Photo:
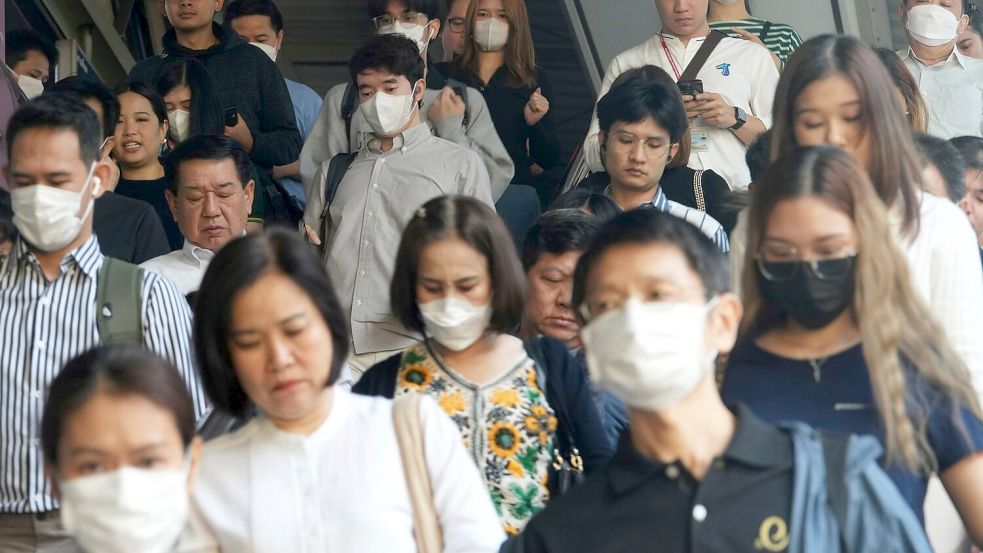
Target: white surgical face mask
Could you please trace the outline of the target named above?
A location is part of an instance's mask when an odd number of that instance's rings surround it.
[[[371,128],[374,135],[379,138],[392,137],[402,129],[411,118],[414,107],[414,99],[416,87],[414,85],[414,93],[407,95],[391,95],[380,91],[375,93],[371,99],[360,104],[359,108]]]
[[[677,404],[692,392],[714,366],[715,352],[705,353],[704,337],[707,314],[715,302],[706,305],[670,302],[643,302],[632,298],[620,309],[601,315],[583,328],[581,336],[592,381],[602,388],[607,390],[630,406],[647,411],[658,411]]]
[[[907,13],[907,19],[906,28],[914,39],[927,46],[940,46],[955,40],[958,35],[959,20],[951,11],[936,4],[925,4],[912,7]]]
[[[378,35],[398,34],[408,38],[416,43],[421,54],[426,49],[433,37],[429,21],[427,25],[407,24],[397,20],[394,24],[379,31]]]
[[[176,109],[168,113],[169,130],[168,133],[175,142],[179,144],[186,140],[190,134],[190,111],[180,109]]]
[[[428,335],[445,347],[453,351],[461,351],[475,343],[486,331],[491,320],[492,312],[490,303],[480,306],[475,306],[466,301],[454,298],[446,298],[418,305]]]
[[[188,470],[157,470],[126,467],[112,472],[62,481],[59,486],[62,523],[68,533],[72,535],[87,553],[167,553],[172,551],[186,525],[189,515]]]
[[[277,58],[278,53],[278,49],[274,45],[266,44],[255,42],[249,42],[249,44],[258,48],[262,51],[275,63]]]
[[[507,43],[509,36],[509,26],[496,18],[489,18],[476,23],[474,27],[473,36],[480,50],[487,52],[497,52],[503,50]]]
[[[18,85],[28,99],[32,100],[42,95],[44,91],[44,85],[42,81],[38,79],[25,75],[18,75]]]
[[[15,226],[21,235],[28,243],[42,251],[51,252],[64,248],[77,238],[84,223],[93,210],[94,197],[100,190],[101,180],[93,175],[95,162],[90,167],[81,191],[77,192],[40,184],[18,187],[10,191]],[[93,186],[92,197],[83,211],[82,202],[85,194],[91,183]]]

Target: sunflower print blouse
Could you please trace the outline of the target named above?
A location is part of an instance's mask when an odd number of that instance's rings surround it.
[[[404,351],[402,355],[395,396],[415,391],[425,393],[435,398],[443,410],[459,427],[465,446],[478,466],[504,528],[511,535],[517,535],[535,514],[544,508],[549,496],[547,481],[552,460],[557,420],[538,382],[534,363],[528,356],[502,376],[482,386],[472,383],[444,364],[424,341]]]

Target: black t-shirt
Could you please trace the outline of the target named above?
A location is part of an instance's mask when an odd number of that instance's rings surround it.
[[[605,469],[588,477],[582,485],[553,500],[529,524],[523,533],[503,549],[542,553],[634,553],[646,551],[665,553],[702,552],[787,551],[792,497],[794,457],[791,435],[758,419],[745,407],[737,407],[737,430],[726,451],[716,459],[702,481],[696,481],[679,461],[666,464],[645,457],[635,450],[627,433],[622,436],[616,456]]]
[[[138,181],[121,178],[115,192],[121,195],[148,203],[156,212],[163,227],[171,251],[183,248],[184,239],[167,203],[165,193],[169,185],[169,181],[165,176],[159,179]]]
[[[95,201],[93,213],[93,231],[99,242],[100,249],[104,255],[132,263],[137,264],[170,252],[170,248],[158,215],[148,203],[114,193],[106,193]]]

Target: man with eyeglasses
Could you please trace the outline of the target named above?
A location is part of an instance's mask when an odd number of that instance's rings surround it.
[[[465,147],[477,153],[482,160],[489,174],[493,199],[498,200],[508,186],[514,174],[514,165],[493,124],[483,95],[475,89],[448,81],[437,71],[428,69],[425,76],[427,85],[422,101],[421,116],[434,135]],[[357,108],[358,102],[351,83],[341,83],[330,89],[324,98],[324,105],[300,155],[300,170],[309,204],[305,216],[308,238],[316,244],[319,240],[312,224],[321,216],[310,208],[312,194],[324,195],[315,177],[319,168],[338,154],[358,152],[372,136],[371,128]],[[377,34],[401,34],[415,42],[426,65],[428,61],[428,45],[439,35],[443,13],[443,0],[369,0],[368,7]]]
[[[442,62],[452,62],[464,52],[465,44],[464,30],[465,26],[465,18],[470,4],[470,0],[449,0],[448,7],[448,12],[446,20],[446,28],[441,36],[442,38],[443,53]]]
[[[659,185],[667,164],[675,154],[683,135],[688,129],[688,122],[677,93],[661,83],[650,81],[642,76],[628,79],[612,88],[597,104],[601,158],[611,180],[602,191],[614,200],[622,210],[649,208],[668,213],[681,218],[696,226],[725,253],[729,251],[729,241],[723,225],[706,213],[670,200]]]

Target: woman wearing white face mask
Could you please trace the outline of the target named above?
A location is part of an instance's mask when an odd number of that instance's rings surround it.
[[[193,486],[202,444],[194,435],[195,423],[191,399],[182,379],[173,367],[145,350],[134,347],[111,347],[92,350],[70,362],[52,383],[41,424],[42,444],[48,474],[59,496],[62,524],[86,553],[169,553],[174,552],[201,553],[218,551],[214,540],[190,508],[189,493]]]
[[[560,155],[549,103],[552,91],[547,75],[536,63],[525,0],[473,0],[467,10],[464,33],[466,38],[464,52],[455,62],[438,64],[438,68],[446,75],[478,89],[483,93],[496,129],[516,167],[512,183],[533,185],[535,175],[556,165]],[[551,197],[552,190],[541,190],[541,197],[545,206]]]
[[[420,208],[405,230],[396,261],[391,291],[392,310],[405,327],[425,335],[426,340],[371,368],[354,388],[355,392],[393,397],[416,392],[432,395],[457,424],[468,449],[481,472],[507,533],[517,534],[533,514],[543,508],[552,492],[562,491],[551,468],[556,455],[580,458],[588,472],[605,461],[611,452],[598,414],[591,400],[586,374],[573,363],[562,342],[544,340],[531,347],[533,360],[519,339],[507,334],[518,327],[524,308],[524,276],[509,233],[492,209],[469,197],[441,197],[430,201]]]

